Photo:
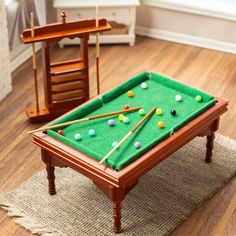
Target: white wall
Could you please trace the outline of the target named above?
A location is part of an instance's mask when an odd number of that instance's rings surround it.
[[[229,12],[224,12],[224,15],[217,14],[214,16],[207,16],[207,11],[203,12],[202,16],[200,13],[175,9],[169,9],[160,5],[156,4],[156,6],[152,5],[144,5],[144,4],[137,9],[137,22],[136,33],[139,34],[157,38],[200,46],[229,52],[236,53],[236,22],[233,17]],[[210,14],[214,14],[212,8]],[[227,13],[230,19],[226,19],[227,15]]]
[[[0,23],[0,102],[12,89],[11,84],[10,65],[9,55],[8,38],[7,22],[6,17],[6,10],[4,1],[0,1],[0,14],[1,18]]]

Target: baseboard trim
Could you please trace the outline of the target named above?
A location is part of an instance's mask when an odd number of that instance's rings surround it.
[[[9,82],[9,84],[6,85],[8,86],[4,86],[4,89],[1,89],[0,96],[0,101],[2,101],[12,90],[12,86]]]
[[[144,5],[166,9],[194,14],[203,15],[205,16],[218,18],[227,20],[236,21],[236,7],[235,2],[231,2],[219,0],[215,0],[210,2],[205,3],[207,2],[204,0],[197,0],[199,1],[191,0],[187,0],[189,1],[183,0],[142,0],[142,4]]]
[[[236,44],[223,41],[220,41],[202,37],[185,34],[169,31],[152,28],[140,26],[136,26],[136,34],[164,40],[195,46],[205,48],[221,51],[236,54]]]
[[[118,35],[118,34],[116,35],[101,35],[99,36],[99,40],[100,44],[113,44],[115,43],[120,44],[124,44],[128,43],[131,45],[133,45],[135,41],[135,34]],[[75,38],[71,40],[72,39],[65,38],[59,42],[60,47],[62,47],[65,45],[76,45],[80,44],[80,40],[79,38]],[[96,37],[93,35],[92,35],[89,40],[89,44],[96,44]]]
[[[32,47],[29,45],[25,47],[24,46],[23,50],[19,51],[21,52],[16,55],[17,56],[11,57],[10,64],[10,69],[12,73],[15,69],[16,69],[27,60],[32,56]],[[41,44],[35,44],[35,50],[36,52],[40,50],[41,48]]]

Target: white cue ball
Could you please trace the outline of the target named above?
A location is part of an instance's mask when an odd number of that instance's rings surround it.
[[[141,84],[141,88],[146,89],[148,86],[146,82],[142,82]]]
[[[181,95],[176,95],[175,98],[175,100],[179,102],[180,101],[182,101],[182,99]]]

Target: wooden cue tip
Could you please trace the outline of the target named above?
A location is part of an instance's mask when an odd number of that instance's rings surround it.
[[[30,19],[31,29],[34,30],[34,14],[32,11],[30,14]]]

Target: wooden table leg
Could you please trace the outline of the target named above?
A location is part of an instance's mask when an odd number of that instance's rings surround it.
[[[115,201],[113,203],[113,212],[114,222],[113,231],[116,233],[120,233],[121,231],[121,202]]]
[[[55,168],[56,167],[50,166],[50,164],[46,164],[47,175],[48,183],[48,190],[50,195],[52,195],[56,194],[55,183],[55,177],[54,172]]]
[[[102,191],[105,193],[108,198],[112,200],[113,206],[113,215],[114,221],[113,230],[115,233],[119,233],[122,231],[121,226],[121,204],[125,197],[129,192],[131,189],[135,187],[138,181],[138,179],[136,182],[123,188],[116,188],[111,186],[103,185],[103,184],[96,181],[93,181],[96,186]]]
[[[206,163],[210,163],[212,160],[212,154],[214,142],[215,135],[215,131],[217,131],[219,127],[219,123],[220,119],[218,117],[212,124],[210,128],[210,132],[207,136],[207,140],[206,149],[207,147],[206,153],[206,157],[205,159]]]
[[[46,150],[42,149],[41,151],[42,155],[42,159],[43,161],[46,165],[47,176],[48,182],[48,191],[50,195],[52,195],[56,194],[55,183],[55,177],[54,172],[55,168],[52,164],[50,155],[49,154]]]
[[[212,160],[212,153],[214,144],[215,132],[214,133],[212,130],[211,135],[207,135],[207,140],[206,149],[207,147],[206,153],[206,157],[205,159],[206,163],[210,163]]]

